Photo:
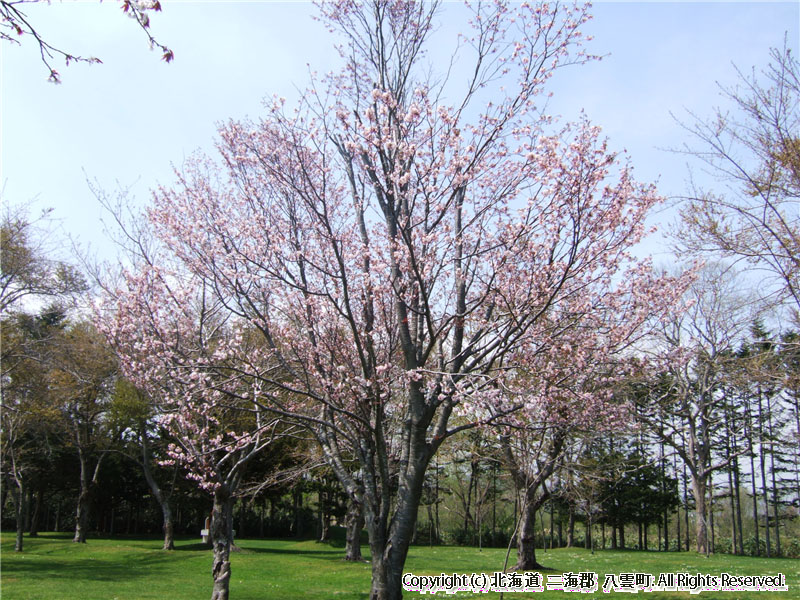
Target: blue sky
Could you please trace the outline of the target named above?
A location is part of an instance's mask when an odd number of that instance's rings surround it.
[[[0,177],[3,203],[32,202],[35,207],[51,207],[64,231],[108,256],[111,246],[102,239],[101,211],[86,182],[88,177],[110,192],[125,186],[140,203],[148,200],[150,188],[172,180],[171,165],[178,165],[197,148],[212,150],[216,123],[229,118],[259,117],[262,98],[276,94],[292,99],[306,85],[308,66],[321,73],[337,67],[331,36],[313,19],[314,5],[301,2],[165,2],[162,13],[152,15],[152,29],[157,38],[175,51],[174,63],[162,63],[159,52],[150,52],[143,34],[121,11],[117,2],[68,2],[29,6],[28,16],[50,43],[74,53],[98,56],[102,65],[74,64],[60,69],[63,85],[51,85],[33,44],[1,45],[0,115],[2,119]],[[589,51],[606,56],[602,61],[564,71],[554,83],[551,111],[567,120],[577,118],[581,110],[603,128],[613,148],[628,150],[640,180],[658,182],[662,195],[680,195],[686,190],[687,158],[665,150],[680,147],[688,138],[672,117],[688,118],[686,109],[705,116],[722,102],[717,84],[735,84],[735,65],[746,71],[766,65],[769,47],[782,46],[785,34],[795,53],[800,45],[800,1],[774,3],[602,2],[593,5],[594,18],[585,31],[595,36]],[[458,30],[452,5],[444,4],[442,33]],[[666,213],[657,219],[668,222],[673,213]]]

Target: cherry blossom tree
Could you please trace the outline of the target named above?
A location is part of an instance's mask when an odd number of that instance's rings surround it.
[[[123,362],[123,368],[136,386],[152,397],[159,413],[159,422],[176,441],[168,446],[169,464],[179,464],[188,470],[188,476],[213,497],[210,536],[214,554],[212,573],[214,581],[212,600],[228,599],[231,572],[230,555],[233,544],[233,504],[248,462],[279,436],[288,434],[273,415],[266,414],[259,402],[261,380],[245,373],[234,363],[225,365],[229,344],[235,344],[239,351],[248,352],[248,344],[240,331],[234,339],[228,339],[225,319],[220,317],[217,305],[210,301],[202,285],[195,280],[180,281],[174,272],[153,268],[137,278],[129,273],[125,281],[125,292],[115,296],[119,310],[117,319],[107,318],[98,307],[97,319]],[[144,253],[145,264],[153,257]]]
[[[646,232],[644,218],[659,198],[652,186],[636,184],[629,169],[586,120],[558,127],[544,114],[546,83],[560,67],[590,59],[581,51],[586,8],[552,5],[469,4],[469,34],[460,37],[448,76],[436,77],[424,51],[434,34],[437,4],[377,1],[369,3],[335,2],[321,4],[322,18],[342,40],[343,71],[311,82],[308,92],[293,110],[276,97],[260,122],[230,122],[219,127],[219,160],[198,154],[182,167],[173,186],[157,189],[148,217],[164,254],[130,272],[117,291],[111,335],[116,339],[127,375],[139,384],[182,385],[168,422],[187,431],[182,455],[201,481],[214,481],[203,458],[251,437],[227,437],[204,425],[217,399],[239,397],[256,415],[265,410],[308,426],[348,495],[363,509],[372,557],[372,599],[400,598],[403,567],[412,536],[427,468],[442,443],[458,432],[520,413],[556,412],[562,422],[582,414],[604,414],[577,375],[588,361],[623,351],[643,319],[674,296],[675,280],[653,276],[648,262],[637,262],[630,252]],[[227,334],[203,344],[196,332],[224,322]]]
[[[536,513],[549,497],[548,480],[563,465],[570,447],[580,440],[604,432],[625,430],[630,420],[630,404],[621,400],[616,388],[640,363],[631,351],[653,326],[681,311],[678,297],[685,289],[694,273],[690,270],[681,277],[659,280],[643,271],[637,275],[629,274],[624,280],[612,286],[596,284],[582,288],[582,294],[560,299],[561,307],[550,312],[550,328],[541,335],[552,348],[537,346],[533,354],[519,357],[516,371],[521,380],[514,384],[524,402],[523,409],[495,421],[506,468],[510,471],[521,499],[517,542],[518,556],[515,570],[541,569],[535,555],[535,535]]]

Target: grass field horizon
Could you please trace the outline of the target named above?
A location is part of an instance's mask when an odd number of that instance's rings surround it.
[[[13,552],[14,532],[0,534],[0,588],[3,600],[141,600],[156,599],[185,600],[211,597],[211,551],[196,538],[178,537],[175,551],[161,551],[162,539],[157,536],[92,537],[87,544],[73,544],[69,533],[42,533],[38,538],[25,538],[24,553]],[[370,564],[342,561],[344,553],[340,543],[327,544],[308,540],[282,539],[237,539],[241,551],[232,555],[231,600],[367,599],[370,581]],[[697,597],[703,600],[800,599],[800,560],[755,558],[729,555],[702,556],[694,552],[645,552],[626,550],[596,550],[594,554],[580,547],[536,551],[540,562],[550,569],[544,575],[572,572],[598,572],[600,588],[605,574],[627,572],[650,573],[688,572],[715,575],[725,572],[735,575],[785,575],[789,589],[785,592],[703,592],[696,596],[685,592],[639,592],[656,600]],[[451,546],[411,546],[404,571],[424,575],[503,571],[506,549]],[[546,591],[538,593],[505,593],[509,600],[625,597],[630,599],[631,593],[604,593],[599,589],[593,594]],[[499,593],[458,593],[452,596],[439,592],[439,597],[466,598],[499,598]],[[404,592],[404,598],[431,597],[417,592]],[[512,549],[509,564],[513,564],[516,555]],[[369,558],[369,547],[364,546],[365,559]]]

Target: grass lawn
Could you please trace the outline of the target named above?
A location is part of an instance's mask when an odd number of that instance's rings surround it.
[[[0,538],[0,583],[3,600],[144,600],[148,599],[189,600],[208,598],[211,592],[211,552],[193,539],[178,539],[175,552],[163,552],[158,538],[93,538],[83,545],[72,544],[70,534],[44,533],[38,538],[25,538],[25,553],[13,553],[13,534],[4,532]],[[236,600],[367,599],[371,569],[367,563],[354,564],[342,561],[343,548],[309,541],[281,540],[239,540],[242,550],[232,556],[231,599]],[[626,572],[653,573],[682,572],[718,575],[722,572],[738,575],[786,574],[788,592],[703,592],[698,597],[685,593],[663,592],[639,593],[645,597],[660,600],[686,598],[738,600],[743,599],[800,599],[800,561],[791,559],[760,559],[721,555],[708,558],[692,553],[669,553],[597,550],[594,555],[583,549],[560,549],[538,554],[540,562],[552,568],[545,576],[565,571],[595,571],[602,587],[604,574]],[[506,550],[416,546],[410,550],[405,571],[420,574],[491,572],[502,569]],[[506,599],[632,598],[626,593],[605,594],[600,590],[593,594],[547,591],[540,593],[505,593]],[[497,592],[488,594],[460,592],[453,597],[440,593],[438,597],[499,599]],[[415,592],[404,592],[404,598],[430,598]]]

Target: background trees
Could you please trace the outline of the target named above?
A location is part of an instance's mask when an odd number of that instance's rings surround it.
[[[724,467],[730,458],[716,459],[714,433],[724,422],[725,395],[720,392],[721,378],[736,347],[741,342],[747,320],[741,316],[748,303],[736,294],[732,277],[719,267],[708,267],[691,287],[689,292],[694,303],[680,316],[664,326],[659,335],[666,373],[645,383],[648,392],[637,395],[643,402],[639,416],[652,432],[678,453],[689,471],[696,510],[696,539],[698,552],[708,552],[708,514],[706,504],[709,485],[714,471]]]
[[[79,271],[67,262],[53,257],[47,242],[49,235],[47,228],[47,211],[37,219],[30,216],[25,205],[13,206],[5,203],[0,230],[0,312],[4,315],[18,306],[21,301],[28,299],[36,299],[53,302],[61,296],[86,290],[86,283]],[[10,368],[14,363],[10,359],[4,360],[5,368]]]
[[[58,429],[60,416],[47,387],[46,345],[49,337],[60,325],[63,315],[59,310],[32,317],[25,315],[4,318],[2,325],[3,366],[2,385],[2,437],[3,474],[9,476],[3,486],[13,482],[17,532],[15,551],[23,551],[23,533],[30,509],[31,488],[37,480],[41,481],[46,472],[46,464],[53,437]]]
[[[686,202],[682,210],[683,226],[677,236],[688,250],[731,258],[771,276],[773,280],[758,292],[772,295],[780,301],[788,300],[796,315],[800,303],[800,217],[796,209],[800,191],[800,64],[785,44],[783,49],[771,49],[771,64],[762,74],[741,72],[736,87],[723,88],[724,95],[731,105],[731,110],[718,109],[708,120],[698,118],[688,128],[698,145],[689,145],[689,152],[702,160],[724,188],[717,190],[700,190]]]

